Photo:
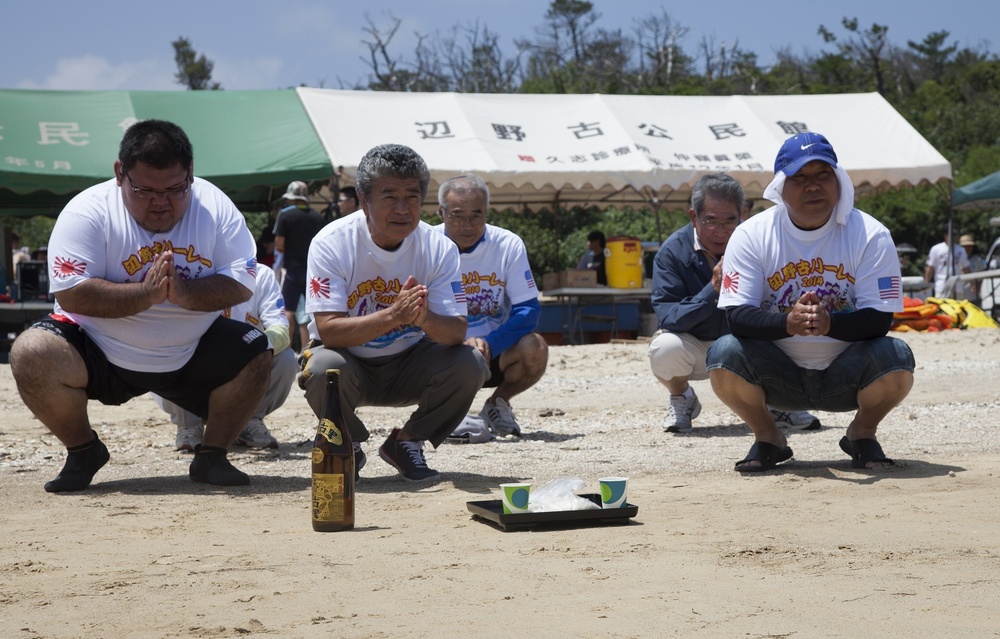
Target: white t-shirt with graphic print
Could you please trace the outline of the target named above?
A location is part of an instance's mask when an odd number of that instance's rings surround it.
[[[461,283],[458,250],[452,241],[422,221],[394,252],[378,247],[371,237],[364,212],[358,211],[325,226],[313,239],[309,251],[307,276],[306,311],[311,314],[326,312],[346,313],[351,317],[360,317],[390,307],[410,275],[428,288],[428,310],[443,316],[466,316],[466,297]],[[357,357],[368,358],[398,354],[411,347],[424,337],[424,332],[413,324],[396,328],[362,345],[348,347],[349,351]],[[312,339],[320,339],[314,320],[309,328]]]
[[[814,290],[830,314],[873,308],[886,312],[902,311],[902,299],[899,261],[889,231],[873,217],[856,209],[851,210],[843,225],[834,216],[821,228],[809,231],[797,228],[791,221],[784,206],[777,206],[756,215],[737,227],[728,243],[723,264],[723,280],[719,303],[722,308],[748,304],[773,313],[788,313],[805,292]],[[774,342],[799,366],[811,369],[825,369],[850,344],[825,336],[791,336]]]
[[[278,325],[289,326],[284,301],[282,297],[280,288],[273,270],[265,265],[259,263],[258,268],[255,290],[250,300],[223,310],[222,316],[247,323],[258,328],[262,331],[272,326]]]
[[[173,250],[175,267],[183,279],[197,279],[217,274],[226,275],[254,291],[256,270],[256,245],[241,213],[223,192],[205,180],[194,178],[189,208],[174,228],[164,233],[154,233],[140,227],[126,209],[119,186],[112,179],[87,189],[72,199],[59,215],[49,242],[50,291],[54,293],[70,289],[87,279],[96,278],[118,283],[142,281],[156,255],[168,249]],[[219,315],[218,311],[208,312],[192,311],[168,302],[157,304],[137,314],[122,318],[99,318],[68,312],[56,301],[54,311],[78,323],[101,349],[111,363],[129,370],[144,372],[166,372],[178,370],[190,359],[201,337]]]
[[[520,237],[508,230],[487,224],[484,231],[484,238],[469,252],[460,252],[462,281],[467,296],[468,316],[468,325],[467,337],[486,337],[508,320],[511,306],[538,298],[538,291],[532,276],[525,246]],[[444,235],[444,223],[431,227]]]

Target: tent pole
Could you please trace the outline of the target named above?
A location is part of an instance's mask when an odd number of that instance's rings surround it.
[[[946,240],[948,257],[947,262],[947,278],[955,274],[953,242],[954,230],[954,207],[950,205],[951,199],[952,183],[949,179],[947,186],[948,192],[949,212],[949,216],[947,228],[947,236]]]
[[[0,262],[0,267],[2,267],[2,276],[4,288],[1,292],[6,294],[8,284],[13,294],[13,281],[15,274],[13,271],[12,240],[10,229],[0,221],[0,236],[3,242],[3,258]]]
[[[652,204],[654,208],[655,214],[656,229],[658,241],[661,245],[663,241],[663,236],[660,212],[660,202],[658,196],[653,195],[652,200]]]

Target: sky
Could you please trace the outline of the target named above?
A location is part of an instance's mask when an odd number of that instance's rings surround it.
[[[403,22],[389,50],[396,56],[411,58],[418,32],[432,38],[450,36],[453,27],[485,26],[500,36],[501,47],[510,55],[516,38],[535,39],[535,30],[543,24],[549,0],[371,0],[364,2],[305,0],[173,0],[169,2],[112,2],[105,0],[5,0],[0,9],[0,89],[93,90],[184,90],[176,81],[172,42],[182,36],[214,63],[212,79],[226,89],[279,89],[302,85],[330,88],[348,88],[367,83],[365,28],[369,21],[382,28],[391,24],[391,15]],[[706,2],[649,0],[592,0],[599,18],[594,27],[631,33],[636,23],[651,15],[666,15],[689,31],[680,44],[689,55],[695,53],[703,37],[717,44],[736,42],[743,50],[757,53],[761,65],[771,64],[777,51],[786,48],[799,55],[833,49],[816,34],[820,24],[843,36],[843,17],[856,17],[864,29],[875,23],[888,26],[889,42],[905,48],[907,40],[921,41],[930,32],[947,30],[952,43],[996,54],[1000,49],[1000,0],[960,0],[950,4],[922,0],[857,0],[780,2],[736,0]]]

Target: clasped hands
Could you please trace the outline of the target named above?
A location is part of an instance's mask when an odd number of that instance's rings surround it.
[[[392,316],[396,321],[397,326],[413,325],[418,327],[422,326],[428,315],[427,295],[428,295],[427,287],[418,283],[415,277],[411,275],[406,280],[390,309]]]
[[[818,336],[825,335],[829,332],[831,319],[829,313],[821,303],[820,299],[814,291],[808,291],[801,296],[787,316],[786,329],[790,335],[811,336]]]
[[[186,287],[185,280],[179,276],[174,265],[174,255],[172,251],[166,250],[154,257],[153,263],[147,272],[142,284],[153,305],[162,303],[166,301],[181,306],[181,301],[186,293]]]

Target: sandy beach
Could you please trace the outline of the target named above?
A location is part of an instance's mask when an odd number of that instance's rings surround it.
[[[299,391],[267,423],[282,445],[274,452],[236,448],[230,458],[253,478],[249,488],[219,489],[190,482],[187,471],[191,456],[173,451],[174,428],[147,396],[115,408],[90,402],[91,420],[113,456],[86,492],[52,495],[41,488],[63,465],[64,448],[21,404],[7,365],[0,365],[0,637],[16,639],[126,638],[673,637],[1000,637],[1000,330],[899,334],[913,346],[918,366],[913,393],[884,421],[879,440],[897,466],[879,471],[854,470],[837,445],[852,415],[818,412],[824,427],[817,432],[788,432],[794,461],[759,476],[742,476],[732,468],[752,443],[747,427],[715,398],[707,381],[693,383],[705,407],[691,434],[666,434],[660,428],[668,394],[651,376],[643,342],[552,347],[548,372],[540,383],[513,401],[525,437],[472,445],[444,445],[427,456],[444,480],[425,488],[406,483],[376,455],[377,446],[409,413],[403,409],[361,409],[373,434],[357,497],[357,529],[340,533],[313,533],[309,522],[309,452],[315,421]],[[500,482],[525,480],[537,487],[559,477],[578,477],[595,493],[599,475],[630,476],[629,499],[639,512],[625,525],[534,527],[508,532],[472,516],[466,502],[498,499]],[[488,393],[482,390],[473,408],[477,412]]]

